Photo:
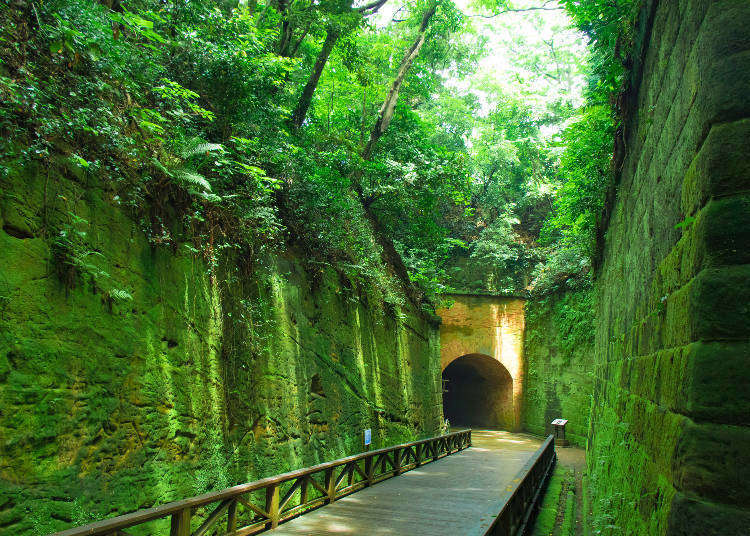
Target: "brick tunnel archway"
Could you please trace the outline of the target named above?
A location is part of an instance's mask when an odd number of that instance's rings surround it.
[[[449,420],[451,425],[510,430],[514,428],[513,382],[511,374],[499,361],[485,354],[469,354],[459,357],[446,366],[442,373],[443,385],[443,408],[445,418]]]

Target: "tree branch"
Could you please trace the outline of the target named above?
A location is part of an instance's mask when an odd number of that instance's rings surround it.
[[[387,129],[393,116],[398,98],[400,89],[413,62],[419,53],[421,48],[424,43],[427,29],[430,20],[437,10],[437,3],[433,2],[423,15],[419,30],[417,37],[411,46],[406,52],[403,58],[397,74],[393,81],[388,95],[380,109],[377,120],[371,131],[370,138],[362,153],[363,160],[370,160],[376,143]]]
[[[491,15],[484,15],[480,14],[472,15],[465,15],[469,18],[482,18],[489,19],[494,18],[503,14],[537,11],[547,11],[564,10],[564,8],[559,6],[553,7],[546,7],[557,1],[555,0],[549,0],[541,6],[526,8],[509,8]]]
[[[364,16],[373,14],[379,10],[388,0],[376,0],[368,4],[355,9]]]

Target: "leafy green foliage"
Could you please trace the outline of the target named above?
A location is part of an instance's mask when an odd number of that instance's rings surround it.
[[[69,290],[78,285],[89,285],[94,292],[103,291],[104,295],[110,306],[117,301],[129,301],[133,299],[132,295],[127,289],[117,288],[109,272],[104,269],[106,260],[100,252],[89,248],[87,244],[87,230],[89,226],[88,221],[72,213],[68,213],[68,221],[62,225],[50,242],[55,271],[66,289]]]
[[[368,26],[361,12],[344,2],[255,4],[227,9],[210,2],[171,3],[137,0],[108,7],[90,0],[54,0],[44,4],[9,6],[3,13],[2,42],[14,44],[2,50],[0,125],[3,131],[2,166],[41,162],[111,192],[112,200],[133,212],[154,245],[173,245],[187,241],[213,263],[225,249],[251,250],[256,255],[287,242],[304,249],[312,259],[333,264],[352,279],[373,282],[395,301],[394,284],[382,265],[380,248],[359,199],[353,195],[352,173],[362,168],[368,205],[409,262],[416,280],[438,289],[441,260],[448,250],[447,233],[437,219],[443,207],[465,204],[468,180],[464,143],[454,136],[450,148],[438,139],[451,125],[438,125],[418,109],[435,92],[445,94],[446,69],[469,69],[476,54],[451,38],[463,25],[461,14],[448,0],[442,0],[423,52],[406,84],[390,137],[383,140],[373,161],[362,163],[359,150],[397,66],[391,61],[407,44],[425,6],[405,5],[406,22],[379,30]],[[331,27],[344,35],[327,65],[304,130],[291,133],[286,124],[321,41]],[[88,269],[80,251],[86,238],[67,226],[56,240],[60,266],[77,277]],[[426,250],[436,254],[423,258],[418,252]]]
[[[565,130],[562,137],[565,145],[559,168],[562,185],[558,192],[554,212],[545,225],[543,236],[549,241],[559,240],[566,246],[577,247],[591,255],[593,251],[594,235],[597,219],[603,208],[606,189],[610,182],[611,170],[610,164],[615,126],[608,106],[600,105],[591,105],[584,109],[580,117]]]
[[[622,79],[617,44],[633,2],[563,2],[579,26],[591,37],[593,50],[589,91],[592,102],[554,143],[544,129],[557,129],[573,115],[573,101],[546,97],[542,107],[524,91],[517,93],[491,84],[480,93],[455,89],[453,81],[472,74],[488,51],[472,23],[450,0],[440,0],[424,34],[424,43],[405,79],[388,130],[365,160],[362,151],[400,65],[398,60],[415,39],[429,1],[400,4],[392,21],[375,23],[371,16],[380,6],[363,8],[340,0],[226,4],[202,0],[184,3],[131,0],[106,5],[89,0],[54,0],[40,4],[3,2],[0,63],[0,180],[12,166],[39,164],[109,193],[111,200],[131,212],[155,246],[186,244],[215,264],[224,250],[250,251],[252,258],[286,245],[302,248],[313,262],[331,264],[353,280],[372,283],[397,302],[396,284],[383,266],[380,233],[396,246],[413,280],[431,294],[456,286],[495,291],[514,291],[528,287],[532,269],[550,253],[538,245],[540,239],[581,249],[594,226],[607,180],[606,160],[613,129],[601,97]],[[550,42],[548,51],[520,54],[512,60],[535,81],[549,75],[560,87],[571,84],[578,66],[575,54]],[[60,240],[61,263],[74,272],[86,271],[77,260],[75,232],[70,228]],[[289,128],[305,88],[313,89],[301,128]],[[489,2],[478,6],[492,17],[514,8],[511,2]],[[310,75],[318,69],[320,77],[310,86]],[[318,55],[327,41],[331,55]],[[469,264],[477,269],[456,278]]]
[[[598,222],[603,210],[607,191],[612,182],[614,173],[611,162],[617,125],[616,114],[611,105],[616,101],[615,95],[624,88],[628,52],[631,48],[633,22],[640,3],[635,0],[619,0],[613,1],[593,0],[586,2],[562,0],[574,23],[590,38],[590,54],[586,103],[562,135],[561,141],[563,149],[559,167],[560,186],[553,209],[541,233],[542,241],[557,249],[547,264],[539,267],[536,276],[536,287],[541,291],[563,288],[572,281],[587,280],[591,259],[595,252],[595,236]]]

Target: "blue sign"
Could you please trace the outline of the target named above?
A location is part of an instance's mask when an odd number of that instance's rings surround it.
[[[371,445],[372,438],[371,429],[365,429],[364,432],[364,445],[367,446]]]

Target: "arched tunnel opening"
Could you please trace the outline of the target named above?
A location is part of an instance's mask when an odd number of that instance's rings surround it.
[[[444,415],[452,426],[459,426],[495,429],[513,429],[513,381],[509,372],[501,363],[489,356],[481,354],[469,354],[455,359],[442,372],[443,386],[443,403]]]

